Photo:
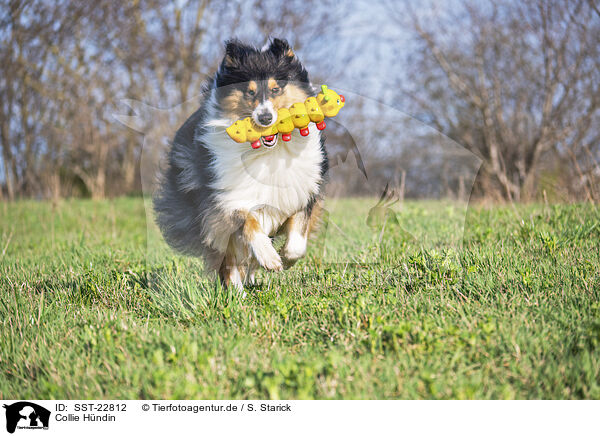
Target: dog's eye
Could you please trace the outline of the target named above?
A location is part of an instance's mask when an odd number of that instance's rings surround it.
[[[247,92],[249,96],[253,96],[257,93],[253,90],[248,90]]]
[[[271,89],[272,94],[274,94],[275,95],[280,93],[281,89],[279,87],[275,87]]]

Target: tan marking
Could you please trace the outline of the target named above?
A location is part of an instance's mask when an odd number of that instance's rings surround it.
[[[232,118],[237,118],[237,114],[238,114],[243,103],[243,93],[238,90],[233,90],[228,96],[224,97],[221,101],[221,106],[224,113]]]
[[[285,234],[289,234],[294,227],[295,218],[294,220],[295,215],[292,215],[292,216],[288,218],[284,224],[284,228]]]
[[[249,100],[245,97],[243,92],[239,90],[233,90],[230,94],[223,98],[220,103],[224,117],[232,119],[239,119],[248,115],[252,110],[258,106],[259,102],[257,98],[253,98]],[[249,82],[254,84],[256,88],[256,82]]]
[[[307,99],[309,95],[303,90],[299,87],[293,84],[288,84],[284,89],[281,95],[269,98],[273,105],[276,111],[281,108],[289,108],[292,104],[297,103],[303,103]]]
[[[244,224],[243,231],[243,236],[249,241],[253,240],[255,235],[261,231],[260,223],[256,219],[253,215],[248,215]]]
[[[287,219],[280,227],[275,234],[276,236],[283,235],[289,235],[293,230],[303,235],[308,235],[308,230],[309,222],[310,218],[306,216],[305,209],[299,212],[287,218]]]
[[[292,231],[296,231],[298,233],[306,236],[309,222],[308,217],[307,218],[304,210],[297,213],[288,218],[288,219],[284,224],[284,231],[286,235],[289,235]]]
[[[232,56],[228,55],[226,55],[224,60],[224,64],[229,67],[231,67],[235,65],[235,62]]]
[[[291,48],[286,52],[286,56],[290,57],[294,57],[294,53],[292,49]]]
[[[233,90],[228,96],[222,99],[221,106],[224,116],[228,118],[237,120],[246,116],[257,107],[260,102],[256,98],[251,100],[244,98],[244,93],[239,90]],[[302,103],[308,98],[308,94],[299,87],[293,84],[288,84],[283,90],[282,94],[278,96],[274,96],[269,98],[273,105],[276,111],[281,108],[288,108],[295,103]],[[254,81],[250,81],[248,89],[253,85],[257,90],[257,83]]]
[[[268,81],[268,86],[269,90],[271,90],[279,86],[277,82],[274,78],[269,78]]]
[[[293,227],[294,223],[294,215],[288,217],[284,223],[278,228],[275,234],[276,236],[283,235],[289,235],[289,234]]]
[[[230,236],[224,257],[219,268],[219,277],[222,284],[226,287],[230,286],[234,274],[238,273],[243,284],[246,280],[249,272],[251,268],[256,268],[255,260],[243,261],[249,257],[249,253],[247,249],[244,245],[240,245],[239,232],[242,230],[240,229]]]
[[[252,91],[256,92],[258,88],[258,86],[256,82],[254,81],[250,81],[248,85],[248,91]]]

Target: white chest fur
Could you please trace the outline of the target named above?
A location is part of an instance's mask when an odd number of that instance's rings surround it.
[[[303,138],[296,130],[292,135],[291,141],[285,143],[280,137],[276,146],[269,148],[262,147],[256,150],[250,148],[249,144],[238,144],[233,141],[223,132],[207,134],[203,139],[209,147],[214,157],[212,164],[216,178],[210,187],[217,191],[217,206],[226,213],[232,213],[239,210],[254,211],[265,233],[272,234],[291,215],[303,208],[308,202],[311,196],[317,193],[321,179],[321,162],[323,158],[321,152],[319,131],[313,126],[309,135]]]

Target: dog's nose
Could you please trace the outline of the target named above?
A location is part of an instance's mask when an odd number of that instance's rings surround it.
[[[269,112],[264,112],[258,115],[258,120],[260,123],[261,124],[265,126],[270,124],[273,118],[271,113]]]

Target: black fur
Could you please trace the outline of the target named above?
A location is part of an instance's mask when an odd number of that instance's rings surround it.
[[[234,39],[226,42],[226,54],[216,75],[216,86],[221,87],[251,80],[265,80],[272,76],[277,80],[302,82],[308,85],[309,81],[308,74],[296,56],[288,56],[287,52],[291,50],[286,40],[274,39],[268,50],[262,51]]]
[[[287,41],[275,38],[267,50],[263,51],[234,39],[226,42],[225,56],[215,77],[215,83],[217,90],[217,99],[238,86],[242,86],[251,80],[259,81],[264,83],[268,78],[273,77],[283,88],[287,82],[292,82],[301,87],[309,94],[313,93],[307,72],[296,56],[290,55],[291,49]]]

